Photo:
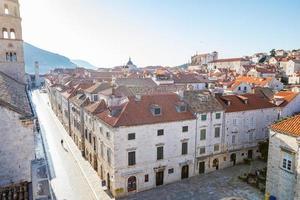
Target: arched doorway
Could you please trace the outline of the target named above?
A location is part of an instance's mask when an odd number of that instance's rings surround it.
[[[136,191],[137,186],[136,181],[136,177],[134,176],[132,176],[128,178],[127,191],[129,192]]]
[[[187,165],[183,166],[182,165],[181,175],[181,179],[184,179],[189,177],[189,166]]]
[[[110,184],[110,176],[108,172],[107,174],[107,187],[109,191],[111,187]]]
[[[219,160],[217,158],[213,160],[213,168],[214,166],[217,171],[219,168]]]
[[[231,154],[230,159],[231,163],[232,161],[234,166],[236,163],[236,154],[234,152],[233,154]]]
[[[253,150],[248,150],[248,158],[251,159],[253,158]]]

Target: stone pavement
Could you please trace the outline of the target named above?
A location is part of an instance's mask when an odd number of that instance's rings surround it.
[[[86,196],[86,199],[99,199],[104,200],[113,199],[105,192],[103,187],[101,186],[101,182],[102,182],[100,178],[91,166],[81,155],[81,153],[56,116],[48,105],[48,99],[47,94],[42,94],[35,91],[37,93],[33,94],[41,101],[36,101],[39,105],[37,106],[43,107],[42,113],[47,116],[40,116],[44,119],[43,122],[46,123],[51,123],[49,122],[45,121],[45,117],[51,117],[51,120],[55,122],[50,124],[56,128],[51,130],[54,137],[56,137],[57,143],[60,143],[62,137],[64,141],[64,147],[66,156],[69,155],[69,156],[65,158],[71,159],[70,154],[76,165],[80,168],[79,172],[84,178],[89,187],[92,192],[92,195],[85,194],[81,194],[82,196]],[[71,168],[67,169],[73,177],[70,181],[77,181],[75,176],[79,176],[79,174],[75,171]],[[51,127],[45,124],[40,124],[49,130]],[[68,199],[76,199],[83,199],[78,196],[74,197]],[[65,164],[64,166],[60,166],[60,168],[67,167]],[[58,174],[59,171],[55,171],[54,174]],[[57,164],[54,168],[58,168]],[[66,186],[63,190],[67,190]],[[61,150],[62,149],[60,144],[59,145]],[[50,152],[51,154],[51,148],[49,148]],[[83,188],[87,186],[82,185]],[[39,115],[42,115],[41,111]],[[63,163],[67,163],[70,161],[68,161]],[[65,177],[68,179],[71,177]],[[70,183],[74,185],[76,183]],[[71,188],[72,191],[75,188]],[[46,139],[51,139],[50,137]],[[80,184],[85,184],[81,182]],[[54,156],[56,155],[51,155]]]
[[[260,169],[266,166],[267,164],[256,160],[252,166],[246,165],[239,165],[210,173],[201,175],[185,180],[158,187],[154,189],[138,193],[124,198],[121,200],[141,200],[139,199],[148,200],[219,200],[232,199],[228,197],[233,197],[237,200],[243,199],[248,200],[262,200],[264,196],[260,191],[243,182],[238,179],[238,176],[246,172],[253,171],[256,169]]]

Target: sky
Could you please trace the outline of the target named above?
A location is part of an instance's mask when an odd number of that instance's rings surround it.
[[[258,52],[268,52],[272,49],[300,49],[300,24],[300,0],[294,0],[19,0],[21,7],[23,34],[24,41],[43,49],[58,53],[73,59],[83,59],[98,67],[111,67],[125,64],[130,56],[136,65],[140,67],[152,65],[174,66],[189,62],[192,54],[218,51],[220,58],[245,56]]]

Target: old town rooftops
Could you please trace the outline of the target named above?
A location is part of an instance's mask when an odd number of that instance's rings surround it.
[[[22,83],[21,83],[14,79],[8,76],[2,72],[0,72],[0,105],[20,114],[24,117],[32,116],[32,112],[27,94],[26,89],[26,85]]]
[[[128,97],[128,101],[126,101],[118,106],[110,107],[105,111],[97,115],[100,119],[111,126],[115,127],[124,126],[131,126],[151,124],[160,123],[165,123],[177,121],[191,120],[196,118],[191,112],[187,110],[182,112],[179,112],[177,107],[179,102],[182,102],[177,94],[154,94],[152,95],[146,95],[138,97]]]
[[[232,62],[245,61],[249,61],[247,59],[243,58],[227,58],[225,59],[218,59],[210,62],[208,63],[212,63],[227,62]]]
[[[300,135],[300,115],[296,115],[296,116],[291,117],[278,122],[271,125],[270,129],[277,132],[288,135],[295,137],[299,137]]]
[[[225,112],[235,112],[253,110],[270,108],[274,108],[277,107],[277,106],[269,101],[270,100],[261,96],[263,95],[255,94],[245,94],[243,95],[236,95],[218,96],[216,97],[221,104],[222,104],[225,109]]]
[[[86,89],[83,90],[88,93],[94,93],[92,94],[98,93],[104,90],[111,88],[111,84],[107,82],[98,82],[94,84],[90,87]]]
[[[221,103],[208,91],[185,91],[183,97],[184,101],[187,102],[190,108],[193,112],[200,113],[210,112],[215,111],[219,111],[224,110],[224,109]]]

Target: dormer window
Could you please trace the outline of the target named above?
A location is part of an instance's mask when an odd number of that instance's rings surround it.
[[[177,112],[186,112],[187,110],[187,105],[183,102],[181,102],[177,104],[176,107]]]
[[[152,105],[151,108],[151,113],[155,116],[160,116],[161,114],[161,108],[157,105]]]

